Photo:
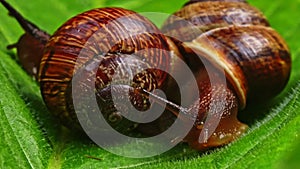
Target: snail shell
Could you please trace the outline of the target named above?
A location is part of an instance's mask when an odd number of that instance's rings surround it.
[[[199,87],[200,97],[191,108],[191,113],[197,115],[196,127],[193,127],[185,139],[191,147],[201,150],[226,144],[238,138],[248,127],[237,119],[237,111],[245,108],[247,101],[267,99],[276,95],[284,88],[290,76],[291,62],[290,53],[288,47],[283,39],[274,29],[270,28],[267,19],[261,12],[244,1],[228,0],[191,0],[181,9],[168,18],[162,27],[162,31],[167,35],[177,39],[176,43],[184,59],[196,75]],[[216,84],[208,85],[211,79],[207,78],[207,71],[217,72],[211,77],[216,79],[220,78],[219,74],[225,73],[228,84]],[[220,111],[216,112],[212,103],[220,102],[225,98],[225,107],[219,106]],[[220,122],[214,132],[208,126],[216,122]],[[199,110],[192,110],[194,105],[199,105]],[[207,119],[210,115],[213,120]],[[216,94],[212,97],[212,93]]]
[[[134,74],[140,71],[138,65],[145,64],[144,68],[160,68],[161,66],[168,67],[170,50],[165,38],[155,26],[145,18],[132,11],[119,8],[102,8],[88,11],[73,17],[60,27],[51,37],[46,45],[40,66],[39,77],[40,86],[44,100],[51,112],[60,117],[62,122],[71,128],[80,128],[76,115],[72,106],[72,97],[80,97],[81,95],[72,95],[72,80],[80,70],[80,68],[86,68],[84,73],[81,77],[86,78],[87,82],[96,77],[96,91],[100,92],[105,88],[109,87],[117,66],[128,65],[120,70],[126,71],[130,71]],[[161,71],[152,69],[136,75],[130,85],[134,87],[149,91],[162,86],[166,78],[166,74]],[[111,113],[118,115],[115,111],[114,107],[103,106],[105,117],[116,126],[116,119],[120,119],[120,117],[112,117]],[[79,93],[83,92],[89,84],[82,84],[81,88],[77,89]],[[122,130],[126,130],[134,124],[125,123],[129,125],[118,127]],[[120,85],[122,79],[128,79],[128,76],[118,77]],[[135,61],[128,59],[125,58],[131,56],[135,56]],[[134,105],[140,110],[145,105]],[[96,96],[105,98],[104,92]],[[107,105],[107,101],[98,104]],[[87,69],[91,66],[91,70]]]
[[[191,1],[167,20],[162,28],[163,32],[170,36],[185,40],[181,47],[183,55],[192,68],[197,66],[197,62],[193,62],[194,57],[187,58],[191,55],[190,53],[194,52],[208,60],[216,66],[225,71],[228,79],[234,87],[239,99],[241,108],[245,108],[247,97],[253,98],[258,96],[258,94],[264,98],[269,98],[278,94],[284,87],[289,79],[291,62],[289,49],[282,37],[276,31],[269,27],[269,24],[265,16],[257,9],[244,2],[226,1]],[[187,20],[195,27],[186,26]]]
[[[162,31],[168,35],[179,38],[184,41],[191,41],[196,38],[201,34],[205,32],[216,28],[225,27],[231,25],[255,25],[270,26],[266,18],[262,12],[246,3],[242,2],[228,1],[222,1],[218,0],[214,1],[198,1],[194,0],[196,1],[191,1],[179,11],[175,12],[172,16],[167,19],[162,28]],[[192,25],[187,25],[189,23]]]

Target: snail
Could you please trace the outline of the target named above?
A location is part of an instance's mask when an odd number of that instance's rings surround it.
[[[180,39],[184,42],[177,42],[183,57],[195,73],[202,74],[202,68],[198,66],[199,61],[198,56],[202,56],[216,68],[225,72],[227,80],[229,84],[225,93],[227,96],[227,104],[233,107],[225,108],[219,126],[210,138],[206,140],[207,144],[199,144],[197,137],[203,128],[202,121],[190,131],[185,140],[193,147],[197,149],[202,149],[210,146],[223,144],[228,141],[226,137],[233,139],[243,133],[245,126],[232,118],[236,116],[237,111],[245,108],[247,100],[258,100],[269,99],[277,95],[285,87],[290,75],[291,65],[291,61],[289,49],[286,43],[280,35],[271,27],[263,13],[251,6],[245,0],[191,0],[165,21],[162,30],[166,35]],[[205,80],[200,79],[199,90],[205,93],[219,87],[214,86],[202,89],[203,84]],[[199,117],[209,109],[206,107],[201,111],[201,106],[203,99],[199,99],[200,106]],[[187,20],[195,27],[186,26]],[[226,115],[231,114],[231,118],[227,118]],[[210,103],[215,100],[210,98]]]
[[[26,70],[38,80],[43,98],[49,110],[61,119],[62,123],[69,128],[76,130],[81,130],[81,127],[76,116],[73,104],[73,97],[81,97],[82,95],[72,95],[72,80],[84,75],[86,82],[96,76],[95,86],[97,101],[101,108],[105,118],[109,123],[121,132],[129,128],[133,128],[136,124],[123,119],[112,104],[111,90],[119,93],[120,99],[124,97],[122,92],[126,89],[125,85],[130,85],[136,89],[131,91],[130,96],[135,108],[139,110],[147,109],[148,102],[142,96],[138,94],[137,89],[142,89],[148,91],[162,87],[166,78],[166,74],[162,71],[147,68],[154,67],[156,68],[169,66],[169,51],[170,45],[157,27],[144,17],[132,11],[121,8],[107,8],[93,9],[73,17],[60,27],[52,36],[25,19],[5,1],[1,0],[0,2],[9,10],[10,14],[16,18],[26,32],[19,40],[16,44],[7,46],[10,49],[16,46],[21,64]],[[126,83],[123,85],[116,84],[114,88],[110,88],[113,75],[118,69],[121,70],[120,77],[114,77],[114,83]],[[85,92],[88,81],[85,83],[76,90]],[[124,82],[131,74],[135,75],[130,83]]]
[[[98,8],[80,14],[68,20],[51,36],[23,17],[4,0],[0,1],[18,21],[26,32],[15,45],[8,45],[9,49],[16,47],[21,63],[28,73],[36,77],[40,85],[42,95],[45,102],[50,111],[61,120],[64,125],[73,130],[82,130],[74,111],[73,99],[84,97],[81,93],[94,85],[97,102],[106,121],[118,131],[122,133],[127,133],[135,129],[149,135],[160,133],[172,123],[178,112],[184,110],[186,115],[182,120],[186,120],[190,117],[196,117],[195,123],[184,139],[193,149],[201,150],[226,145],[242,135],[248,127],[237,119],[237,112],[246,106],[246,100],[255,97],[257,93],[268,98],[275,96],[283,89],[289,78],[291,61],[288,47],[279,34],[270,27],[268,22],[262,13],[242,0],[192,0],[185,4],[182,9],[166,20],[161,31],[146,18],[132,11],[121,8]],[[175,84],[167,73],[158,69],[164,67],[171,71],[180,71],[180,67],[176,67],[179,60],[184,60],[193,72],[198,84],[199,98],[190,97],[192,104],[186,108],[180,107],[179,95],[173,92]],[[150,105],[149,96],[153,95],[157,102],[167,103],[166,110],[160,118],[151,123],[145,124],[139,124],[123,117],[117,110],[132,111],[123,105],[118,108],[112,102],[111,92],[116,92],[118,99],[122,100],[127,90],[133,107],[142,111],[149,109]],[[160,89],[168,93],[168,98],[164,99],[150,93],[156,89]],[[111,84],[112,74],[118,70],[122,71],[115,84]],[[215,120],[220,121],[213,132],[210,127]],[[224,70],[226,77],[226,85],[219,78]],[[82,83],[76,87],[71,83],[75,78]],[[130,82],[123,80],[128,78],[128,73],[135,75]],[[183,20],[192,23],[193,27],[186,26]],[[211,78],[217,83],[210,83]],[[216,104],[221,102],[221,108]],[[83,77],[86,81],[80,81]],[[95,81],[91,80],[96,77]]]

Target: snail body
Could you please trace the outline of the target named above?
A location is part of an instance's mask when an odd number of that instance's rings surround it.
[[[42,96],[49,110],[63,122],[70,129],[81,130],[74,108],[73,101],[78,98],[89,99],[81,94],[94,85],[97,102],[106,121],[118,131],[124,133],[135,128],[144,133],[151,135],[158,134],[171,125],[168,120],[174,121],[175,116],[182,110],[180,106],[179,95],[173,92],[174,83],[167,73],[161,70],[179,71],[180,67],[176,67],[178,59],[183,59],[193,72],[198,85],[199,98],[193,98],[194,89],[190,91],[192,104],[185,109],[186,118],[196,116],[196,122],[184,140],[192,147],[198,150],[221,146],[233,141],[246,131],[247,126],[237,119],[237,112],[246,106],[247,99],[257,97],[257,92],[269,98],[274,96],[282,90],[288,81],[291,63],[289,49],[284,41],[277,32],[270,28],[267,19],[260,11],[241,0],[192,0],[185,4],[183,8],[167,19],[160,31],[157,27],[145,18],[132,11],[121,8],[101,8],[88,11],[71,18],[65,23],[51,36],[38,28],[33,24],[26,20],[4,0],[0,1],[21,24],[26,32],[23,39],[28,40],[32,39],[38,43],[36,51],[44,54],[34,56],[38,62],[33,63],[38,72],[28,72],[37,77],[40,84]],[[128,90],[130,101],[137,110],[146,111],[151,105],[147,93],[157,89],[162,89],[171,96],[170,101],[158,98],[158,100],[167,103],[167,109],[159,119],[150,124],[138,124],[123,117],[113,103],[111,93],[113,91],[119,94],[117,96],[121,101]],[[10,46],[20,51],[24,40],[20,39],[16,45]],[[113,75],[118,69],[121,73],[117,77],[116,84],[112,84]],[[222,82],[221,75],[223,71],[226,76],[226,83]],[[73,79],[81,81],[77,87],[73,86]],[[125,107],[120,106],[125,113],[132,111]],[[127,81],[129,74],[133,74],[132,81]],[[185,25],[186,21],[194,26]],[[220,108],[217,103],[223,103]],[[210,129],[215,125],[215,131]],[[21,55],[25,52],[17,52]],[[212,78],[215,83],[211,83]],[[219,124],[214,124],[217,120]]]

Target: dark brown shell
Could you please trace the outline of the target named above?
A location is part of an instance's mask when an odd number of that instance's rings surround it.
[[[163,32],[168,35],[176,38],[182,41],[190,41],[194,39],[204,32],[217,28],[230,26],[231,25],[261,25],[268,26],[269,24],[267,20],[263,14],[257,9],[251,6],[246,3],[240,2],[214,1],[205,1],[191,4],[182,8],[182,9],[175,13],[167,19],[162,28]]]
[[[215,1],[224,2],[242,2],[246,3],[246,0],[189,0],[189,2],[185,3],[184,6],[185,6],[196,3],[201,2],[211,2]]]
[[[288,47],[281,36],[275,31],[269,28],[269,24],[265,16],[257,9],[244,2],[226,1],[219,0],[215,1],[198,1],[185,6],[168,19],[164,24],[162,29],[164,33],[183,42],[178,43],[185,58],[192,68],[197,66],[194,58],[203,55],[220,68],[224,69],[238,96],[239,96],[240,108],[244,108],[246,104],[246,99],[252,98],[258,94],[267,98],[274,96],[280,92],[286,84],[289,77],[291,61]],[[195,52],[199,55],[190,54]],[[191,52],[190,48],[195,50]]]
[[[255,26],[250,25],[246,26],[231,26],[224,28],[214,29],[203,34],[191,42],[185,43],[186,47],[190,48],[200,56],[203,56],[216,66],[225,71],[226,75],[238,94],[241,108],[245,107],[247,97],[269,98],[278,94],[285,86],[289,78],[291,66],[291,62],[289,50],[285,42],[278,33],[271,28],[262,26]]]
[[[78,15],[68,21],[60,27],[50,39],[46,46],[44,54],[40,64],[39,79],[40,85],[43,97],[47,106],[55,115],[60,117],[61,121],[72,129],[76,123],[75,128],[79,128],[75,114],[72,110],[72,95],[69,90],[71,81],[77,70],[93,62],[102,59],[104,60],[96,71],[87,72],[87,78],[92,77],[97,73],[97,77],[96,86],[98,91],[106,87],[110,84],[111,78],[111,74],[114,70],[114,66],[118,60],[133,54],[151,67],[159,68],[160,66],[168,67],[169,59],[169,47],[164,37],[156,27],[148,20],[132,11],[119,8],[102,8],[88,11]],[[153,70],[156,81],[150,84],[141,78],[135,78],[139,81],[135,87],[139,87],[149,91],[153,89],[162,86],[166,76],[165,72]]]

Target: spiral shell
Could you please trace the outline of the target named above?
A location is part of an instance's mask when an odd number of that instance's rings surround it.
[[[190,67],[197,67],[196,63],[192,61],[196,57],[200,56],[207,59],[217,67],[225,71],[227,77],[233,86],[238,96],[241,109],[245,107],[247,98],[253,99],[254,97],[267,98],[277,95],[283,88],[289,79],[291,62],[289,49],[282,37],[276,31],[269,27],[269,24],[265,16],[257,9],[244,2],[226,1],[192,1],[176,13],[166,21],[162,29],[165,34],[185,40],[181,46],[186,60],[190,63],[195,63]],[[187,20],[192,26],[186,26]]]
[[[151,67],[158,67],[163,66],[168,67],[169,57],[169,47],[164,37],[156,27],[148,20],[132,11],[119,8],[102,8],[88,11],[74,17],[69,20],[58,29],[50,39],[46,45],[44,54],[41,61],[39,75],[40,86],[44,100],[51,112],[60,117],[62,122],[71,128],[74,128],[74,124],[77,124],[75,128],[80,128],[72,106],[72,97],[74,97],[71,92],[71,80],[81,68],[85,68],[86,74],[85,78],[96,78],[96,88],[99,92],[104,88],[110,85],[116,67],[124,65],[119,63],[123,61],[130,55],[134,55],[138,60],[135,64],[131,59],[127,59],[129,68],[119,68],[124,71],[134,71],[133,74],[138,72],[137,66],[142,62]],[[162,86],[166,77],[165,73],[158,70],[152,70],[138,75],[134,78],[132,86],[136,88],[141,88],[149,91]],[[88,86],[88,84],[83,84],[83,88],[78,90],[84,90],[84,86]],[[144,76],[153,76],[152,80]],[[121,77],[117,79],[125,79],[129,77]]]

